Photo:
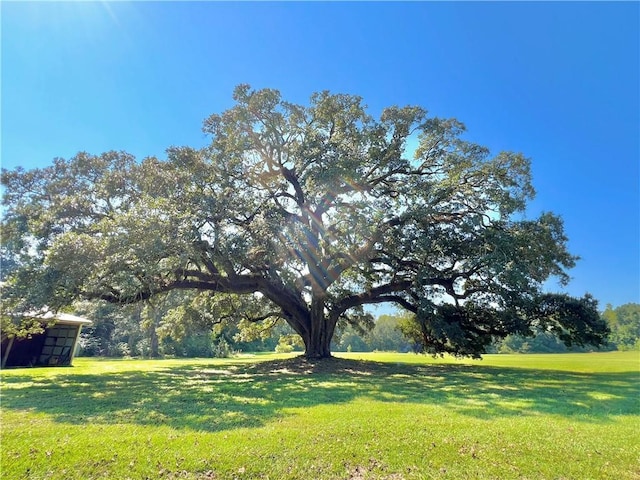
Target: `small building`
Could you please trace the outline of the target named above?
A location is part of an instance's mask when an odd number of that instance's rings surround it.
[[[83,325],[90,325],[92,321],[76,316],[63,313],[46,313],[42,318],[45,329],[44,333],[32,335],[28,338],[21,339],[9,338],[3,340],[1,346],[1,368],[10,367],[49,366],[71,366],[77,343]]]

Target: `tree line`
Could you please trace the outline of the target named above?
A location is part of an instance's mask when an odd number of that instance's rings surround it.
[[[640,304],[634,303],[628,303],[615,308],[609,303],[601,314],[602,320],[606,322],[611,331],[608,342],[600,347],[599,350],[640,350]],[[556,337],[548,332],[538,329],[533,336],[510,335],[495,344],[495,353],[560,353],[570,351],[576,352],[593,351],[595,348],[584,346],[567,346]]]
[[[168,300],[161,304],[144,304],[117,306],[104,302],[80,302],[74,311],[91,319],[93,324],[83,329],[79,342],[78,356],[137,357],[227,357],[239,352],[283,352],[303,351],[305,345],[286,322],[277,321],[269,325],[258,328],[252,323],[222,319],[204,318],[191,312],[191,316],[184,314],[192,307],[174,304]],[[390,314],[371,317],[366,327],[345,324],[337,327],[331,346],[332,351],[340,352],[357,351],[393,351],[406,352],[415,350],[415,345],[401,332],[401,324],[410,321],[410,314]]]
[[[292,329],[284,322],[277,322],[267,328],[238,328],[238,322],[197,320],[193,316],[187,320],[178,310],[184,310],[184,306],[168,300],[161,304],[152,305],[116,306],[106,303],[80,303],[75,311],[90,317],[94,323],[84,329],[81,335],[78,354],[83,356],[134,357],[227,357],[239,352],[285,352],[302,351],[304,345]],[[348,324],[338,326],[331,345],[332,352],[369,352],[374,351],[421,352],[420,344],[411,339],[410,330],[415,321],[409,312],[378,315],[364,329]],[[640,350],[640,304],[630,303],[615,308],[610,304],[600,315],[612,331],[608,342],[597,350]],[[488,353],[555,353],[595,351],[594,347],[568,346],[551,333],[538,329],[532,336],[510,335],[503,339],[496,340],[488,349]]]

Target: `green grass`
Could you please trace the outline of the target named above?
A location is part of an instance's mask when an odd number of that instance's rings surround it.
[[[225,360],[112,360],[76,359],[73,368],[12,369],[1,372],[1,477],[9,479],[337,479],[421,479],[440,478],[489,479],[640,479],[640,358],[637,351],[590,354],[536,355],[487,355],[482,361],[439,359],[408,354],[340,354],[340,358],[318,364],[301,363],[287,355],[246,356]]]

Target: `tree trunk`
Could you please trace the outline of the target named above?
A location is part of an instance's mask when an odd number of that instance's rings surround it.
[[[157,358],[160,356],[159,351],[159,341],[156,329],[155,320],[151,325],[149,330],[150,350],[150,358]]]
[[[324,321],[319,324],[313,325],[311,333],[309,336],[303,339],[305,346],[305,357],[312,359],[317,359],[330,358],[331,356],[330,346],[331,340],[331,336],[328,335],[326,321]]]
[[[149,302],[147,304],[148,311],[147,312],[148,318],[145,320],[148,322],[148,326],[145,332],[149,341],[149,354],[150,358],[157,358],[160,356],[159,351],[159,339],[157,333],[157,326],[160,322],[160,311],[156,304]]]
[[[322,359],[331,357],[330,345],[334,331],[335,325],[335,321],[325,315],[324,306],[324,298],[321,296],[315,296],[312,300],[310,315],[311,318],[309,334],[303,335],[303,339],[305,346],[305,357],[312,359]]]

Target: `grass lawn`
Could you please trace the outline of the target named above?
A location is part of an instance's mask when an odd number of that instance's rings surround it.
[[[340,358],[314,365],[304,364],[286,355],[257,355],[230,359],[148,360],[76,359],[74,368],[5,369],[1,379],[1,478],[12,479],[332,479],[429,479],[433,478],[502,479],[640,479],[640,356],[637,351],[588,354],[537,355],[488,355],[481,361],[442,359],[405,354],[340,354]]]

